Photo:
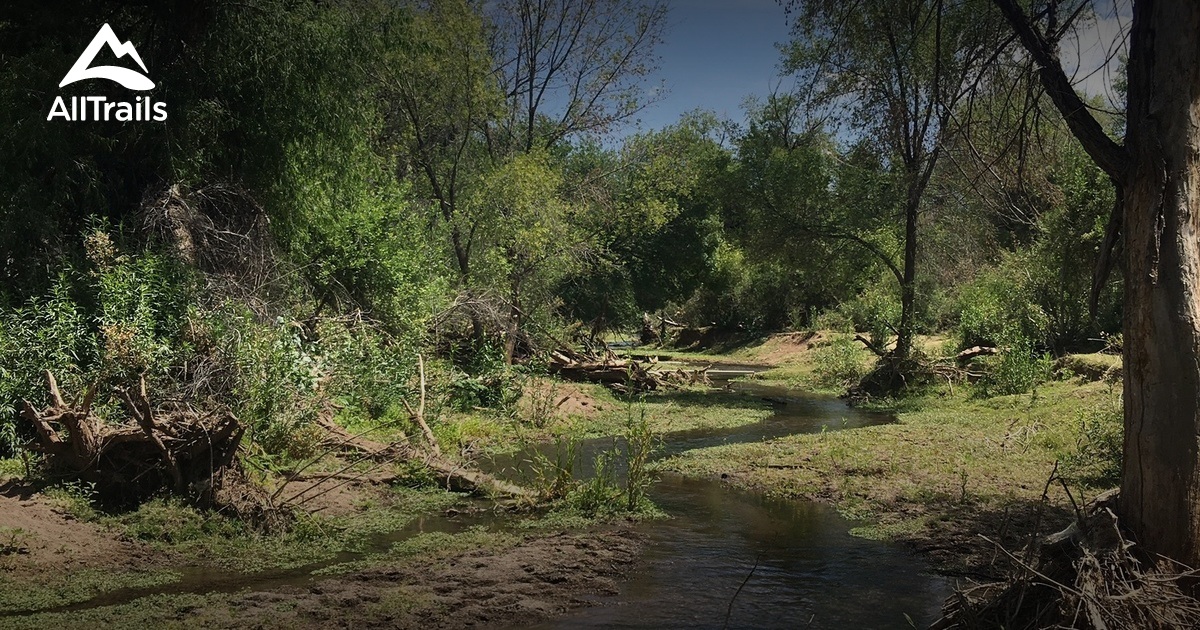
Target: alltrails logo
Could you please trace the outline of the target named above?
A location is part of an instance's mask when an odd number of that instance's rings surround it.
[[[145,75],[129,68],[108,65],[91,66],[96,56],[106,45],[118,59],[128,55],[146,73],[146,67],[132,43],[120,41],[110,26],[105,23],[59,84],[60,88],[78,81],[89,79],[106,79],[117,83],[130,90],[143,91],[153,89],[156,84]],[[68,102],[61,96],[57,96],[47,117],[48,121],[60,118],[69,121],[148,121],[161,122],[167,119],[166,103],[161,102],[155,103],[150,96],[138,96],[133,102],[109,101],[105,96],[72,96]]]

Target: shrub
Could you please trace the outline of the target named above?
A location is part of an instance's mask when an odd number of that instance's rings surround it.
[[[822,384],[830,386],[846,386],[859,381],[866,372],[863,350],[850,334],[837,334],[827,344],[816,349],[813,354],[814,370]]]
[[[1120,483],[1123,455],[1123,438],[1124,434],[1122,406],[1119,397],[1114,404],[1078,413],[1079,428],[1074,450],[1063,458],[1063,477],[1075,482],[1097,487],[1112,487]]]
[[[114,385],[126,385],[143,373],[156,389],[168,381],[172,367],[184,363],[194,348],[183,336],[195,287],[193,275],[169,258],[149,250],[124,254],[101,223],[84,237],[87,260],[65,266],[45,295],[29,299],[19,308],[0,310],[0,437],[0,455],[11,454],[20,440],[14,427],[21,398],[39,406],[47,403],[43,370],[53,371],[65,392],[80,392],[95,383],[97,387],[96,408],[102,415],[116,408],[110,394]]]
[[[1053,367],[1053,362],[1049,355],[1036,353],[1031,342],[1027,338],[1009,334],[1010,340],[999,355],[984,360],[986,371],[979,384],[981,394],[987,397],[1026,393],[1050,378]]]

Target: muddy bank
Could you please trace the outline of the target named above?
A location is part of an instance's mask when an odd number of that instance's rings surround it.
[[[1,628],[78,627],[100,625],[128,627],[144,624],[213,628],[440,628],[525,626],[591,604],[595,598],[616,593],[618,581],[630,570],[638,556],[641,538],[627,527],[585,532],[533,536],[511,546],[410,557],[342,575],[303,579],[284,587],[228,593],[185,593],[152,595],[122,604],[0,618]]]
[[[501,627],[530,624],[589,604],[595,596],[617,593],[617,582],[633,565],[640,544],[637,536],[628,529],[590,533],[562,534],[530,539],[504,551],[475,550],[443,561],[418,561],[403,566],[381,567],[345,576],[316,581],[310,586],[239,594],[225,602],[192,610],[185,621],[211,627],[244,627],[248,624],[264,627],[309,628],[343,627],[364,628],[459,628],[471,626]]]

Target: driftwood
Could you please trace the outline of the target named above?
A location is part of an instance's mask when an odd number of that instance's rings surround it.
[[[1112,508],[1116,500],[1115,493],[1106,493],[1085,509],[1067,529],[1033,541],[1024,553],[1014,553],[985,537],[1012,566],[1005,581],[972,585],[956,592],[943,604],[943,616],[929,627],[938,630],[1003,627],[1015,629],[1068,628],[1103,630],[1131,628],[1200,628],[1200,602],[1190,590],[1196,582],[1197,571],[1150,556],[1126,537]]]
[[[677,386],[687,386],[700,385],[707,386],[711,385],[708,375],[708,371],[713,366],[709,365],[702,368],[689,370],[681,368],[670,370],[651,372],[661,383]]]
[[[90,387],[79,404],[67,404],[52,373],[45,371],[51,405],[40,411],[27,401],[23,401],[22,415],[37,431],[35,449],[45,454],[47,465],[55,472],[94,483],[102,498],[121,501],[138,500],[165,488],[178,495],[187,496],[201,503],[212,503],[226,469],[234,465],[234,457],[244,433],[243,425],[229,412],[204,416],[189,410],[156,412],[149,401],[144,377],[136,390],[117,389],[117,394],[125,403],[133,423],[111,424],[93,414],[92,406],[97,387]]]
[[[563,349],[551,351],[549,366],[551,372],[566,380],[602,384],[619,393],[638,393],[668,387],[678,387],[710,384],[707,373],[710,366],[695,370],[679,368],[672,370],[650,370],[647,365],[653,366],[658,361],[652,360],[645,365],[634,359],[621,359],[609,352],[602,358],[583,356],[576,352]]]
[[[960,364],[964,364],[979,356],[989,356],[998,354],[1000,351],[997,347],[981,346],[975,346],[964,350],[956,355],[956,361]]]

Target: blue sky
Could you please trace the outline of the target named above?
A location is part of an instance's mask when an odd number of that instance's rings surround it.
[[[742,103],[747,96],[765,97],[780,80],[779,71],[780,53],[775,45],[790,39],[783,9],[775,0],[668,0],[670,11],[667,32],[658,50],[660,57],[659,69],[646,83],[650,86],[665,85],[666,95],[639,114],[639,124],[620,130],[618,136],[639,129],[656,129],[675,123],[683,113],[699,108],[711,110],[721,117],[743,122]],[[1116,64],[1112,59],[1115,46],[1119,47],[1129,19],[1128,0],[1098,0],[1095,16],[1080,20],[1064,41],[1061,52],[1064,65],[1078,89],[1089,94],[1113,98],[1111,87]],[[783,78],[783,90],[790,88],[791,81]]]
[[[652,85],[665,84],[666,96],[640,113],[639,117],[642,129],[656,129],[675,123],[682,114],[700,107],[713,111],[719,116],[742,121],[741,104],[748,95],[765,96],[779,79],[778,65],[781,58],[775,43],[788,41],[788,32],[783,9],[775,0],[669,0],[670,12],[665,40],[659,47],[660,68],[648,83]]]

